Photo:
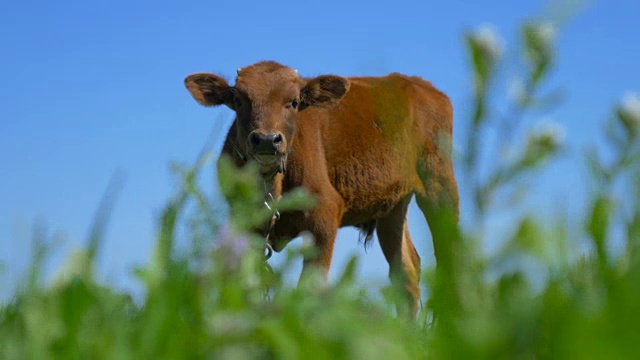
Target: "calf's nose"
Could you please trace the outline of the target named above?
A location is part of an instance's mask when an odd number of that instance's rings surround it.
[[[251,146],[256,153],[267,154],[274,154],[278,151],[281,146],[283,141],[283,137],[281,133],[266,133],[255,131],[249,135],[249,142]]]

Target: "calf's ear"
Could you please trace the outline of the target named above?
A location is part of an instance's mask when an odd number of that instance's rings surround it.
[[[208,73],[195,73],[185,78],[184,82],[187,89],[198,103],[205,106],[216,106],[222,104],[229,106],[231,106],[233,96],[232,89],[224,79],[216,75]]]
[[[328,75],[322,75],[308,81],[301,91],[300,96],[300,104],[299,111],[300,111],[307,107],[312,106],[327,108],[334,106],[339,103],[349,90],[350,84],[349,80],[343,77]]]

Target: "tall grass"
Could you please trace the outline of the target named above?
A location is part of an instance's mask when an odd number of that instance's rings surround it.
[[[72,255],[66,277],[49,284],[41,281],[41,265],[46,255],[47,233],[34,230],[33,263],[26,282],[0,310],[0,359],[176,359],[195,358],[246,359],[267,358],[290,359],[553,358],[635,358],[640,350],[640,263],[638,250],[640,242],[640,100],[632,94],[614,108],[602,128],[610,155],[605,160],[597,148],[584,155],[597,191],[585,194],[589,204],[580,221],[581,232],[569,233],[567,223],[540,224],[537,218],[526,213],[518,219],[503,251],[487,259],[473,245],[491,234],[486,224],[487,215],[501,206],[500,194],[512,192],[522,180],[535,176],[534,172],[558,154],[563,142],[554,127],[538,129],[525,114],[549,102],[550,97],[538,94],[555,62],[552,37],[545,25],[529,23],[522,26],[520,52],[525,55],[520,74],[524,84],[506,114],[496,120],[492,87],[498,80],[501,52],[490,29],[468,34],[466,40],[473,76],[473,111],[467,124],[458,119],[458,126],[468,126],[460,167],[472,197],[471,224],[462,228],[461,248],[456,248],[456,272],[447,276],[458,284],[455,291],[437,295],[443,303],[459,304],[446,317],[433,322],[428,305],[415,322],[395,317],[393,310],[394,291],[391,287],[378,289],[380,296],[373,296],[354,276],[358,258],[354,257],[339,278],[326,289],[311,276],[297,287],[288,286],[283,279],[293,261],[299,260],[308,249],[287,252],[287,262],[274,270],[264,265],[263,240],[246,231],[269,218],[270,214],[262,205],[255,167],[237,169],[224,159],[218,164],[220,189],[231,201],[229,220],[221,224],[211,200],[199,186],[198,176],[202,167],[212,165],[205,155],[192,166],[176,170],[180,185],[161,213],[152,261],[135,272],[145,291],[140,300],[97,281],[93,271],[113,193],[109,190],[100,208],[85,251]],[[540,286],[523,270],[500,273],[494,280],[487,276],[495,264],[532,259],[547,276]],[[277,205],[281,211],[314,205],[303,191],[284,196]],[[504,135],[497,139],[512,139],[520,126],[526,135],[518,142],[483,144],[477,134],[490,129]],[[180,224],[188,224],[193,250],[177,253],[174,244]],[[565,244],[587,238],[594,250],[574,261]],[[478,155],[486,151],[498,153],[507,146],[517,154],[487,165]],[[625,245],[621,255],[610,254],[610,243],[614,236],[623,237]],[[433,272],[425,271],[424,282],[435,292]]]

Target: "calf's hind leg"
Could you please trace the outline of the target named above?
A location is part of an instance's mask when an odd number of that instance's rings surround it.
[[[457,227],[459,216],[459,196],[457,184],[454,175],[453,164],[449,158],[435,151],[425,156],[424,161],[418,164],[418,171],[424,187],[424,192],[416,192],[416,200],[429,226],[432,237],[436,262],[436,280],[433,303],[435,313],[442,312],[446,309],[454,312],[460,305],[457,293],[457,279],[456,272],[461,270],[456,268],[462,264],[460,258],[464,254],[458,253],[459,232]]]
[[[415,317],[419,306],[420,290],[419,286],[420,270],[420,258],[414,246],[409,233],[406,215],[410,198],[406,198],[394,207],[389,214],[378,220],[376,230],[381,248],[386,259],[389,264],[389,275],[393,287],[399,290],[405,295],[396,304],[398,314],[404,314],[410,317]]]

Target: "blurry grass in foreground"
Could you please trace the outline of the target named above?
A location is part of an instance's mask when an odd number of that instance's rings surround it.
[[[615,109],[603,129],[612,154],[605,162],[595,149],[587,153],[591,181],[598,184],[583,215],[580,234],[569,234],[563,222],[542,227],[534,216],[522,216],[504,250],[494,259],[483,259],[473,248],[487,213],[496,208],[495,194],[508,191],[558,153],[561,143],[552,129],[531,131],[521,143],[512,144],[520,154],[494,164],[486,172],[476,155],[487,150],[475,134],[489,127],[503,134],[513,134],[523,114],[542,102],[535,94],[555,62],[549,30],[538,24],[527,24],[521,29],[524,83],[512,109],[502,121],[492,122],[490,89],[500,57],[493,35],[485,29],[466,38],[474,75],[474,111],[471,118],[462,167],[473,193],[475,223],[465,233],[458,250],[457,272],[451,276],[455,290],[440,301],[460,304],[448,317],[432,323],[428,305],[415,323],[393,316],[393,288],[379,289],[381,297],[371,298],[354,276],[357,258],[353,258],[339,279],[324,290],[311,278],[295,289],[282,283],[291,262],[300,260],[302,254],[289,251],[287,263],[269,273],[262,260],[262,239],[249,235],[245,230],[269,217],[260,205],[261,195],[255,183],[255,168],[235,169],[224,161],[220,162],[220,189],[233,200],[229,223],[218,224],[210,201],[197,184],[198,171],[209,162],[202,156],[194,166],[177,170],[182,184],[162,212],[152,262],[135,272],[146,292],[138,304],[130,295],[97,282],[92,273],[109,207],[108,199],[100,208],[85,251],[73,254],[64,277],[50,284],[42,284],[40,270],[47,248],[47,233],[35,230],[33,264],[24,284],[0,310],[0,359],[174,359],[197,358],[234,359],[301,359],[542,358],[635,358],[640,351],[640,260],[638,253],[640,241],[640,98],[631,93]],[[525,274],[517,269],[489,282],[484,275],[492,263],[515,261],[530,257],[546,268],[548,276],[544,286],[535,289]],[[192,237],[208,239],[210,243],[178,256],[173,245],[180,222],[190,223]],[[562,250],[575,236],[590,240],[594,251],[574,262]],[[301,191],[284,197],[278,208],[299,209],[312,204]],[[622,236],[626,245],[620,256],[609,254],[607,245],[614,236]],[[425,271],[424,282],[433,289],[433,274]],[[185,211],[190,204],[196,211]]]

